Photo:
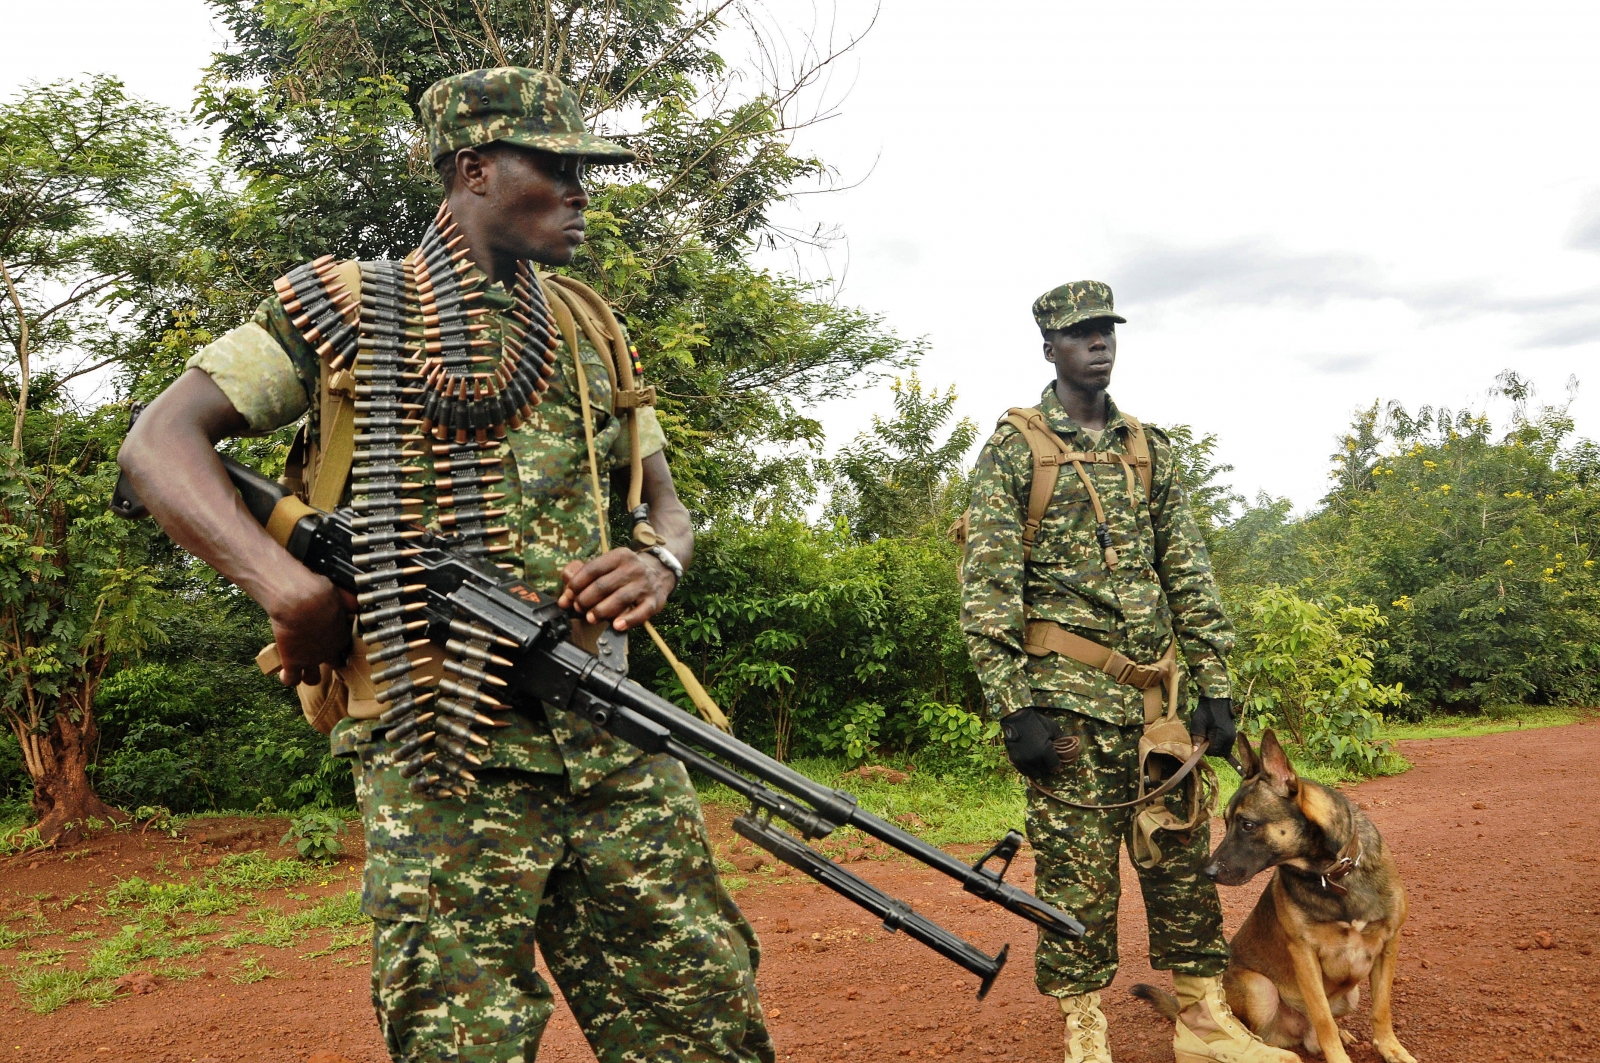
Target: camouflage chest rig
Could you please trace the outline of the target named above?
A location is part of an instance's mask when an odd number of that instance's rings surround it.
[[[1139,794],[1134,800],[1110,805],[1091,805],[1068,800],[1036,779],[1028,779],[1030,787],[1063,804],[1096,812],[1139,807],[1133,826],[1132,859],[1149,868],[1163,859],[1157,832],[1186,833],[1208,818],[1217,788],[1214,775],[1204,761],[1205,745],[1194,743],[1178,712],[1180,681],[1175,638],[1158,662],[1139,665],[1122,653],[1065,629],[1053,621],[1026,616],[1023,649],[1031,657],[1059,654],[1107,674],[1118,683],[1142,690],[1144,701],[1144,730],[1139,743]],[[1063,466],[1071,466],[1086,491],[1095,516],[1097,540],[1107,568],[1114,570],[1119,558],[1111,540],[1103,502],[1084,466],[1101,463],[1121,466],[1132,505],[1141,492],[1148,504],[1153,494],[1153,468],[1148,440],[1141,422],[1123,412],[1130,430],[1127,452],[1073,450],[1050,428],[1041,408],[1011,408],[998,424],[1015,427],[1029,447],[1032,464],[1028,503],[1021,536],[1024,564],[1031,562],[1033,549],[1055,494]],[[1177,815],[1160,802],[1182,785],[1186,812]],[[948,532],[956,542],[965,545],[970,514],[964,514]],[[1061,751],[1064,765],[1080,755],[1074,738],[1072,747]]]
[[[446,207],[442,207],[415,252],[400,262],[335,262],[330,256],[296,268],[275,284],[293,323],[321,357],[316,443],[303,428],[292,452],[286,481],[312,509],[331,510],[344,500],[354,514],[359,632],[346,666],[324,669],[320,683],[298,689],[305,716],[323,734],[346,716],[378,720],[418,793],[465,795],[476,781],[472,773],[505,706],[492,691],[506,684],[489,669],[510,664],[497,654],[493,633],[458,619],[443,648],[419,637],[423,586],[406,583],[424,506],[431,503],[442,547],[489,561],[514,550],[499,502],[507,432],[520,427],[549,385],[560,341],[574,354],[593,492],[605,551],[605,501],[594,444],[594,419],[583,361],[577,354],[579,332],[593,345],[614,382],[614,406],[632,441],[628,504],[639,546],[660,543],[642,504],[642,463],[637,408],[654,404],[654,388],[640,389],[636,356],[611,308],[592,290],[570,278],[537,274],[531,262],[519,262],[500,357],[488,352],[479,291],[463,291],[459,278],[471,267]],[[705,716],[725,728],[726,718],[648,624],[647,628]],[[258,658],[265,671],[275,666],[275,646]],[[428,470],[418,460],[431,463],[432,483],[408,479]]]

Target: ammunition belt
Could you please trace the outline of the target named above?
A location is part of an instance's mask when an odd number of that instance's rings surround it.
[[[412,675],[434,658],[410,655],[430,641],[421,634],[428,623],[414,616],[425,607],[425,585],[405,582],[421,570],[405,563],[419,551],[407,543],[423,536],[424,505],[434,504],[442,547],[484,560],[514,550],[500,501],[507,429],[520,427],[548,386],[558,334],[533,267],[520,261],[511,291],[516,301],[496,355],[478,319],[489,311],[471,306],[483,293],[461,289],[460,278],[471,266],[444,206],[406,260],[362,263],[358,325],[348,323],[355,299],[336,278],[331,256],[293,270],[276,285],[292,320],[334,373],[348,366],[354,381],[354,437],[349,488],[356,551],[358,619],[377,700],[385,707],[378,721],[414,791],[432,797],[469,794],[489,740],[481,731],[506,725],[488,713],[507,708],[488,689],[507,685],[489,669],[510,665],[493,651],[495,634],[459,618],[450,621],[439,673]],[[431,455],[431,467],[414,463]]]

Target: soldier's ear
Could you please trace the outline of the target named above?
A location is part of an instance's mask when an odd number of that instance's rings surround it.
[[[1260,758],[1262,771],[1271,789],[1281,797],[1291,797],[1299,790],[1298,777],[1274,732],[1269,729],[1262,735]]]

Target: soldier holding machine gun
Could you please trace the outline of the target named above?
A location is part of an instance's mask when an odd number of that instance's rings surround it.
[[[428,149],[445,185],[445,208],[403,269],[353,271],[322,262],[289,277],[248,323],[205,348],[137,421],[119,458],[143,502],[172,537],[248,592],[271,617],[283,681],[321,691],[351,651],[351,611],[370,612],[291,558],[244,509],[211,447],[224,437],[267,433],[312,411],[309,444],[333,500],[342,492],[325,480],[338,452],[327,392],[336,331],[357,304],[370,317],[418,292],[402,343],[435,362],[406,362],[404,384],[427,388],[426,372],[492,366],[477,356],[521,357],[533,372],[504,386],[520,426],[499,442],[471,426],[462,444],[447,421],[443,444],[408,387],[391,411],[356,389],[380,382],[353,357],[355,429],[346,452],[389,451],[379,462],[400,468],[400,512],[461,525],[472,508],[491,515],[477,544],[580,612],[589,624],[626,632],[661,610],[693,548],[690,522],[676,495],[652,410],[638,410],[643,497],[667,557],[620,547],[603,554],[588,461],[591,445],[600,472],[629,468],[633,439],[620,428],[607,369],[585,333],[575,354],[544,315],[528,264],[565,265],[585,238],[583,165],[630,163],[633,152],[585,132],[573,93],[548,74],[506,67],[446,78],[422,97]],[[504,713],[487,749],[471,741],[467,796],[417,793],[402,774],[404,746],[385,740],[379,716],[389,705],[357,696],[332,727],[332,749],[357,764],[358,793],[369,850],[362,907],[376,922],[373,999],[389,1050],[396,1060],[532,1060],[554,1003],[534,965],[537,942],[600,1060],[773,1059],[755,986],[757,938],[718,880],[695,795],[681,763],[648,756],[570,713]],[[331,328],[312,315],[323,292],[340,301]],[[452,374],[459,395],[478,402],[484,379]],[[445,500],[471,492],[470,509]]]
[[[373,1001],[393,1059],[531,1061],[553,1004],[534,962],[542,952],[598,1059],[612,1061],[773,1060],[753,975],[760,955],[754,933],[719,881],[685,762],[751,798],[738,832],[980,976],[985,992],[1003,965],[837,866],[773,824],[779,818],[813,839],[849,822],[961,882],[967,890],[1060,934],[1081,933],[1078,923],[1001,880],[1021,837],[1014,832],[970,868],[626,680],[624,633],[658,613],[688,562],[693,537],[663,455],[663,439],[611,308],[583,285],[536,269],[570,262],[584,235],[584,163],[630,163],[628,149],[585,132],[575,95],[548,73],[504,67],[445,78],[421,98],[428,147],[447,196],[417,249],[400,262],[313,262],[289,271],[250,322],[206,347],[136,422],[119,458],[125,474],[114,508],[132,517],[144,506],[176,540],[240,586],[268,611],[277,647],[263,658],[299,690],[307,716],[354,763],[368,853],[362,905],[375,922]],[[220,439],[272,431],[310,412],[286,477],[300,497],[215,454]],[[607,502],[600,473],[627,470],[637,549],[606,550]]]

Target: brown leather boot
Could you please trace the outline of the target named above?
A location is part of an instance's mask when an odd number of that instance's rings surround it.
[[[1179,1017],[1177,1021],[1173,1046],[1176,1063],[1300,1063],[1300,1057],[1292,1052],[1267,1045],[1234,1016],[1226,1001],[1221,978],[1174,974],[1174,985],[1181,1012],[1198,1003],[1202,1006],[1218,1029],[1201,1035],[1190,1030]]]
[[[1066,1021],[1065,1048],[1065,1063],[1113,1063],[1106,1038],[1107,1020],[1100,1007],[1100,996],[1097,991],[1076,996],[1058,998]]]

